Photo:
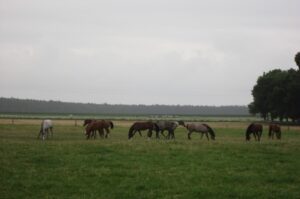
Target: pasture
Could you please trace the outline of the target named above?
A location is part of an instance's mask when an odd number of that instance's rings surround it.
[[[43,141],[36,139],[40,126],[40,120],[19,120],[12,123],[8,120],[1,119],[0,124],[0,198],[117,198],[214,198],[300,198],[300,127],[282,128],[282,140],[268,140],[267,135],[267,129],[265,125],[261,142],[245,142],[245,130],[248,123],[244,122],[211,122],[207,123],[216,131],[216,140],[208,142],[205,137],[200,141],[200,134],[192,133],[192,140],[187,139],[186,129],[179,127],[175,132],[176,139],[168,141],[163,139],[146,139],[146,132],[143,132],[143,138],[136,134],[132,140],[128,141],[128,128],[134,121],[114,121],[116,127],[112,130],[110,139],[86,140],[80,122],[75,126],[72,120],[54,120],[54,139]]]

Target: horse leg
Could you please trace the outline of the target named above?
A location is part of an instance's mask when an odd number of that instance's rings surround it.
[[[108,128],[105,128],[106,133],[105,138],[108,138],[108,136],[110,132]]]
[[[257,141],[256,132],[254,132],[253,135],[255,139],[255,141]]]
[[[209,139],[208,132],[205,132],[205,134],[209,142]],[[202,135],[203,135],[203,134],[202,133]]]
[[[171,130],[170,132],[172,136],[172,139],[175,139],[175,135],[174,130]]]
[[[38,134],[37,139],[39,139],[42,133],[41,129]]]
[[[92,138],[93,136],[95,140],[96,139],[97,131],[98,130],[94,130],[93,132],[92,130]]]
[[[152,136],[152,130],[149,130],[148,133],[148,138],[151,138]]]
[[[204,134],[205,133],[201,132],[201,138],[200,139],[202,140]]]
[[[164,138],[168,138],[169,134],[167,136],[164,134],[164,130],[161,130],[160,132],[161,136],[162,134]]]
[[[281,131],[278,131],[276,135],[277,137],[277,139],[281,139]]]
[[[45,140],[45,130],[43,128],[42,135],[42,140]]]
[[[99,128],[98,131],[100,137],[103,138],[104,138],[104,134],[103,129]]]
[[[138,131],[140,135],[140,132],[138,130],[134,130],[132,133],[132,138],[136,133]]]
[[[138,132],[140,136],[141,138],[142,136],[142,134],[140,130],[138,130]],[[135,130],[135,132],[136,132],[136,131]]]
[[[189,131],[188,134],[188,138],[190,141],[191,137],[192,131]]]
[[[160,139],[159,135],[160,131],[157,131],[156,134],[156,139]]]

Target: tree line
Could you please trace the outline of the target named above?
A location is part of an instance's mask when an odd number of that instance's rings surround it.
[[[76,103],[55,101],[47,101],[27,99],[7,98],[0,98],[0,113],[35,113],[70,114],[104,114],[127,115],[192,115],[215,116],[248,116],[249,114],[247,106],[202,106],[180,105],[127,105],[117,104],[113,105],[109,104]]]
[[[249,105],[249,112],[253,114],[258,114],[266,120],[272,120],[278,119],[281,121],[290,119],[294,122],[300,120],[300,52],[298,52],[295,57],[295,61],[299,68],[298,70],[293,69],[285,70],[275,69],[265,73],[261,76],[259,76],[257,81],[252,90],[253,100]]]

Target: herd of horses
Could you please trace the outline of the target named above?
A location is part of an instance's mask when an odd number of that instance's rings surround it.
[[[161,134],[165,139],[175,139],[175,133],[176,128],[180,125],[186,128],[188,135],[188,139],[191,139],[191,134],[194,132],[201,134],[201,140],[204,134],[208,140],[215,140],[216,135],[213,129],[208,125],[204,123],[196,122],[172,121],[149,121],[141,122],[142,121],[133,123],[129,129],[128,134],[128,139],[132,139],[138,131],[140,136],[142,136],[142,131],[147,131],[147,137],[151,139],[153,130],[157,139],[159,139]],[[96,140],[97,132],[101,138],[108,138],[110,133],[110,129],[114,129],[114,123],[110,120],[101,120],[87,119],[82,123],[85,128],[85,133],[86,139],[95,138]],[[250,140],[252,134],[256,141],[260,141],[262,135],[263,129],[263,125],[258,123],[251,123],[246,130],[246,141]],[[51,120],[42,120],[41,127],[37,138],[44,140],[49,137],[53,137],[53,124]],[[281,130],[280,125],[276,124],[269,124],[269,138],[274,139],[275,135],[277,139],[281,139]],[[166,136],[164,133],[166,130],[168,133]]]

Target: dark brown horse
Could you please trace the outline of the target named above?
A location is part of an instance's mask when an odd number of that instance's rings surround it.
[[[154,130],[158,135],[158,131],[159,129],[156,123],[149,121],[147,122],[135,122],[130,128],[128,134],[128,139],[130,139],[134,136],[136,132],[139,132],[141,135],[141,131],[146,130],[148,130],[148,137],[149,139],[152,135],[152,131]]]
[[[281,139],[281,129],[280,125],[276,124],[269,124],[269,138],[275,139],[274,138],[274,134],[276,134],[276,138],[279,139]]]
[[[260,124],[252,123],[247,127],[246,134],[246,141],[249,141],[250,139],[250,135],[253,134],[256,141],[260,141],[261,135],[262,137],[263,126]]]
[[[96,136],[96,131],[98,131],[100,136],[103,138],[103,137],[108,138],[109,132],[110,134],[109,128],[113,129],[114,126],[112,121],[106,120],[93,120],[87,124],[86,129],[86,135],[88,140],[90,137],[94,137],[95,140]],[[105,137],[104,134],[104,129],[106,132]]]

